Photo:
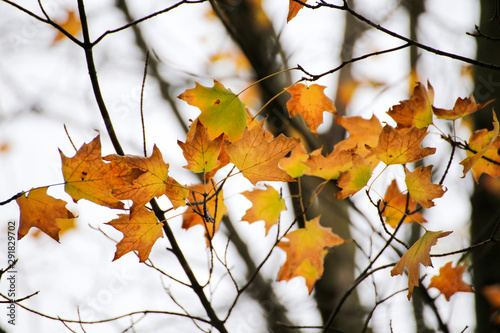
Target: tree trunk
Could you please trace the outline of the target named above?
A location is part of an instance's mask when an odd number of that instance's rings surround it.
[[[500,332],[500,326],[492,321],[492,309],[490,305],[482,294],[485,286],[500,283],[500,267],[498,263],[500,256],[500,243],[491,243],[486,246],[477,249],[472,252],[473,284],[476,294],[476,304],[477,332]],[[483,175],[475,187],[471,202],[472,206],[471,229],[471,240],[473,244],[486,239],[491,235],[499,218],[500,210],[500,200],[498,196],[488,192],[484,185],[485,175]],[[479,67],[475,67],[475,88],[474,95],[478,102],[484,102],[491,99],[496,98],[495,102],[488,106],[488,110],[500,110],[500,72]],[[480,30],[483,35],[500,38],[500,25],[498,13],[500,5],[498,1],[488,0],[483,0],[479,3],[481,7]],[[498,64],[500,57],[500,41],[478,36],[477,41],[477,59],[485,62]],[[484,110],[474,114],[475,129],[484,128],[492,129],[492,120],[491,112]]]

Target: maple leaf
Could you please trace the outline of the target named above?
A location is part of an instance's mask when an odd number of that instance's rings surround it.
[[[267,187],[266,190],[257,189],[252,191],[246,191],[241,194],[252,202],[252,207],[248,209],[242,219],[242,221],[247,221],[250,223],[263,220],[265,223],[265,230],[267,235],[271,227],[276,224],[282,211],[286,210],[285,201],[280,195],[278,191],[272,187]]]
[[[445,191],[441,185],[431,183],[431,179],[432,173],[431,171],[433,166],[431,165],[425,167],[420,166],[411,173],[405,166],[405,182],[410,196],[424,208],[429,208],[434,206],[433,199],[442,197]]]
[[[184,143],[180,141],[176,141],[183,151],[183,154],[189,164],[183,167],[197,173],[206,173],[212,171],[220,165],[219,156],[222,150],[223,138],[222,134],[214,140],[210,140],[205,127],[198,120],[191,126],[195,128],[192,139],[188,140]]]
[[[115,197],[122,200],[132,200],[133,204],[130,210],[130,216],[132,219],[141,207],[142,207],[154,197],[159,197],[165,194],[170,200],[175,209],[186,204],[185,199],[188,193],[187,189],[168,176],[169,165],[164,162],[161,152],[155,144],[151,157],[144,157],[131,155],[121,156],[115,154],[106,156],[105,160],[116,162],[116,164],[125,165],[131,168],[140,170],[142,173],[129,184],[119,187],[115,187],[112,192]]]
[[[113,261],[118,259],[127,253],[136,250],[139,252],[139,256],[140,262],[145,262],[148,258],[152,248],[156,241],[161,237],[163,237],[163,223],[158,221],[154,213],[144,207],[140,207],[134,216],[130,216],[127,214],[119,214],[119,217],[111,221],[106,223],[123,233],[123,237],[116,246],[117,247]]]
[[[417,129],[415,126],[410,129],[395,129],[389,125],[385,125],[382,130],[376,147],[365,146],[381,161],[388,165],[397,164],[402,164],[416,162],[429,155],[434,154],[436,148],[421,148],[421,143],[427,134],[427,128]]]
[[[264,128],[265,119],[256,126],[251,129],[246,129],[241,139],[236,143],[226,142],[226,149],[231,161],[250,182],[254,185],[259,181],[282,181],[286,182],[294,180],[287,172],[279,168],[278,164],[281,159],[300,142],[298,138],[288,138],[281,134],[277,137],[269,141],[266,136],[266,131]]]
[[[466,267],[465,265],[457,265],[456,267],[452,267],[452,262],[449,262],[439,269],[439,276],[433,276],[429,285],[428,284],[428,289],[435,288],[439,290],[445,297],[448,302],[451,296],[458,292],[473,292],[472,286],[468,284],[463,281],[462,277]]]
[[[437,118],[451,120],[455,120],[468,115],[474,113],[483,108],[494,101],[494,99],[488,101],[484,103],[477,104],[473,96],[472,95],[468,98],[463,99],[458,97],[452,110],[437,108],[433,107],[433,111]]]
[[[452,233],[451,231],[426,231],[426,233],[415,242],[403,255],[391,271],[391,276],[399,275],[403,274],[404,267],[406,267],[408,272],[408,285],[409,289],[408,294],[408,301],[411,297],[414,287],[419,285],[419,264],[433,267],[430,256],[430,248],[437,243],[438,238],[444,237]]]
[[[387,112],[396,122],[398,124],[398,128],[415,127],[419,129],[428,127],[432,122],[433,111],[432,107],[434,96],[434,91],[429,82],[427,83],[429,91],[418,81],[413,93],[413,96],[408,100],[401,101],[399,105],[395,105]]]
[[[309,167],[303,163],[309,158],[309,154],[307,153],[305,148],[303,144],[299,143],[291,152],[290,156],[285,158],[281,159],[279,163],[279,167],[286,171],[291,177],[296,178],[301,177],[304,173],[305,170],[309,169]],[[322,149],[318,149],[317,151],[318,155]]]
[[[467,149],[467,157],[459,163],[464,166],[463,175],[464,178],[468,171],[472,169],[473,177],[477,183],[482,173],[490,174],[493,177],[500,177],[500,157],[498,153],[500,146],[499,130],[500,126],[495,113],[493,111],[493,116],[494,120],[493,125],[493,130],[489,131],[486,129],[477,130],[470,136],[469,143],[469,148],[476,152],[473,152]]]
[[[72,197],[75,202],[81,199],[85,199],[104,206],[117,209],[124,209],[123,203],[113,195],[112,191],[114,187],[124,186],[131,183],[141,172],[133,169],[124,164],[110,163],[105,163],[101,156],[101,147],[99,135],[89,143],[82,145],[73,158],[68,158],[60,151],[62,163],[62,170],[65,181],[65,191]]]
[[[215,233],[218,230],[223,217],[227,213],[227,208],[224,202],[223,194],[223,190],[216,187],[215,184],[208,183],[206,184],[196,184],[189,187],[189,194],[188,198],[193,202],[189,205],[193,208],[187,211],[182,214],[183,218],[182,228],[187,229],[200,224],[204,228],[207,241],[207,248],[210,244],[210,240],[213,239]]]
[[[244,104],[240,101],[239,97],[229,90],[225,88],[222,84],[214,80],[214,86],[210,88],[196,83],[195,88],[187,90],[177,97],[191,105],[197,107],[202,111],[198,118],[201,123],[206,127],[210,140],[214,140],[224,132],[228,137],[229,141],[234,142],[238,141],[241,137],[246,127],[249,120],[249,116]]]
[[[405,216],[405,212],[407,200],[407,195],[402,193],[399,188],[395,179],[394,179],[388,187],[385,194],[384,199],[381,206],[382,216],[386,218],[385,222],[389,225],[394,228],[398,225],[402,218]],[[414,212],[412,215],[406,215],[410,218],[404,218],[403,223],[423,222],[427,222],[423,216],[418,212]],[[411,212],[416,210],[417,202],[410,196],[408,203],[408,211]]]
[[[75,11],[71,10],[67,10],[67,17],[65,21],[59,22],[55,22],[70,34],[70,35],[75,36],[81,31],[82,26],[79,18]],[[64,39],[67,36],[58,30],[53,42],[54,43],[56,43]]]
[[[337,115],[338,113],[331,99],[327,97],[324,93],[325,86],[314,84],[307,86],[301,83],[298,83],[286,89],[291,94],[291,98],[286,105],[291,117],[297,115],[301,115],[305,121],[311,132],[317,135],[317,129],[319,125],[323,123],[323,112],[329,112]]]
[[[352,154],[352,166],[349,170],[344,172],[340,172],[337,184],[342,190],[338,192],[335,196],[341,200],[347,198],[347,197],[356,193],[364,187],[368,182],[371,177],[371,164],[367,164],[363,158],[357,154]]]
[[[335,149],[333,152],[324,156],[318,153],[314,154],[311,154],[307,161],[302,163],[309,167],[309,169],[304,170],[304,174],[310,175],[322,178],[326,180],[338,179],[340,177],[340,173],[347,171],[352,168],[353,150],[346,151],[342,149]]]
[[[324,268],[323,261],[328,249],[344,243],[343,239],[332,232],[330,228],[325,228],[319,224],[320,217],[319,216],[311,220],[306,222],[305,227],[293,231],[285,235],[288,240],[287,242],[281,241],[276,245],[286,252],[287,256],[285,263],[281,267],[278,274],[277,281],[288,281],[294,277],[301,276],[305,278],[307,288],[311,294],[315,282],[322,276]]]
[[[337,123],[349,132],[349,136],[335,145],[335,150],[339,149],[352,150],[363,157],[368,164],[372,163],[372,169],[376,167],[379,161],[365,146],[375,147],[378,143],[379,138],[382,130],[382,125],[376,116],[372,115],[371,119],[365,119],[358,116],[348,117],[344,116],[335,118]]]
[[[298,13],[303,7],[303,5],[293,0],[289,0],[289,11],[287,17],[287,23],[291,21]],[[304,3],[308,1],[306,0],[302,1],[304,2]]]
[[[20,225],[18,231],[18,240],[22,239],[29,231],[32,227],[36,227],[55,240],[59,242],[59,233],[61,228],[57,221],[61,220],[74,219],[74,215],[68,210],[66,208],[67,203],[62,200],[53,198],[46,193],[48,188],[48,187],[32,188],[26,196],[25,193],[16,199],[16,201],[20,208]]]

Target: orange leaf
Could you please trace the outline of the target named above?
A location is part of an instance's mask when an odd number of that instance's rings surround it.
[[[467,156],[460,164],[464,166],[463,176],[464,178],[468,171],[472,169],[472,173],[475,180],[477,182],[482,173],[486,173],[494,177],[500,177],[500,157],[498,153],[500,146],[499,128],[500,128],[495,112],[493,112],[493,116],[494,120],[493,125],[494,129],[490,131],[483,129],[475,131],[471,136],[469,140],[469,147],[477,153],[467,150]]]
[[[455,120],[473,113],[483,108],[494,101],[494,99],[490,100],[485,103],[477,104],[472,94],[470,97],[465,99],[459,98],[456,101],[454,106],[452,110],[442,109],[433,107],[433,111],[436,116],[441,119]]]
[[[495,322],[496,324],[500,324],[500,284],[496,283],[498,284],[494,284],[488,285],[483,287],[481,291],[482,295],[486,298],[492,309],[492,315],[491,320]]]
[[[306,151],[302,143],[299,143],[291,152],[290,156],[284,158],[279,162],[279,166],[288,173],[291,177],[296,178],[300,177],[304,174],[304,170],[309,169],[303,162],[308,161],[309,155]],[[316,151],[320,154],[320,149]]]
[[[247,125],[249,118],[248,113],[244,105],[236,95],[217,81],[214,80],[214,86],[209,88],[196,83],[195,88],[186,90],[185,92],[178,96],[178,98],[185,101],[192,106],[198,107],[201,111],[199,121],[206,127],[210,140],[214,140],[224,132],[232,143],[240,139]]]
[[[293,0],[289,0],[289,11],[287,17],[287,23],[292,20],[303,7],[303,5]],[[307,0],[305,0],[302,2],[307,2]]]
[[[311,175],[328,180],[338,179],[341,172],[345,172],[351,169],[353,164],[353,156],[355,155],[352,150],[346,151],[342,149],[335,149],[332,153],[325,156],[322,155],[317,152],[312,153],[307,161],[303,163],[310,168],[305,170],[304,169],[304,174]]]
[[[72,36],[76,36],[81,30],[81,23],[79,18],[76,14],[75,11],[69,10],[67,10],[67,17],[65,21],[63,22],[55,22],[58,24]],[[58,30],[53,42],[55,43],[61,41],[67,36]]]
[[[189,164],[183,167],[197,173],[201,172],[206,173],[216,168],[221,164],[218,158],[222,149],[223,135],[221,135],[214,140],[210,140],[205,127],[198,121],[197,121],[191,125],[195,128],[192,139],[185,142],[177,141],[183,152],[183,154]]]
[[[241,140],[236,143],[226,143],[226,150],[230,158],[230,160],[253,185],[260,181],[295,181],[287,172],[279,168],[278,164],[281,159],[300,142],[297,138],[288,138],[281,134],[277,137],[269,141],[266,137],[266,132],[264,127],[265,120],[250,130],[246,129]]]
[[[418,129],[414,126],[410,130],[406,129],[395,129],[389,125],[385,125],[379,137],[378,145],[374,148],[367,146],[367,149],[371,149],[371,152],[376,155],[378,159],[388,165],[397,164],[402,164],[415,162],[420,160],[424,157],[435,153],[436,148],[421,148],[421,143],[427,134],[427,128]]]
[[[388,187],[386,192],[384,198],[381,208],[382,212],[382,216],[386,218],[385,222],[389,225],[394,228],[398,225],[401,220],[405,215],[404,213],[406,208],[407,196],[400,191],[395,178]],[[406,215],[410,218],[406,218],[402,223],[425,222],[427,221],[425,219],[420,213],[416,212],[410,215]],[[408,211],[413,211],[416,209],[417,203],[414,199],[410,196],[408,204]]]
[[[445,297],[448,302],[451,296],[458,292],[473,292],[472,286],[468,284],[463,281],[462,277],[466,267],[465,265],[459,265],[455,267],[452,267],[452,262],[449,262],[439,269],[439,276],[433,276],[429,285],[428,284],[428,288],[435,288],[439,290]]]
[[[136,250],[139,252],[139,256],[140,262],[145,262],[148,258],[152,248],[156,241],[161,237],[163,237],[163,223],[158,221],[154,213],[144,207],[140,207],[134,216],[130,216],[127,214],[119,214],[119,217],[107,223],[123,233],[123,237],[117,245],[117,247],[113,261],[118,259],[128,252]]]
[[[340,174],[337,184],[342,190],[335,195],[340,200],[347,198],[347,197],[356,193],[364,187],[368,182],[371,177],[371,164],[367,164],[363,158],[357,154],[353,154],[352,157],[352,167],[348,171],[342,172]]]
[[[74,219],[74,215],[66,209],[66,202],[62,200],[53,198],[46,193],[48,187],[42,187],[40,188],[34,188],[30,190],[27,196],[22,195],[16,199],[16,201],[20,208],[20,224],[18,232],[18,240],[22,239],[29,231],[32,227],[36,227],[48,235],[55,240],[59,242],[59,233],[61,229],[58,223],[58,220],[63,219]]]
[[[409,288],[408,297],[408,301],[411,297],[414,287],[419,285],[419,264],[426,266],[432,266],[430,255],[430,248],[437,243],[438,238],[444,237],[450,234],[451,231],[444,232],[440,231],[426,231],[426,233],[411,246],[405,253],[391,271],[391,276],[399,275],[403,274],[404,267],[406,267],[408,272],[408,284]]]
[[[349,132],[349,136],[335,145],[335,150],[340,149],[349,150],[354,149],[354,152],[361,155],[368,164],[372,163],[372,168],[375,168],[379,161],[376,157],[370,153],[366,146],[375,147],[378,143],[382,127],[378,118],[374,115],[372,115],[371,119],[365,119],[359,116],[349,117],[344,116],[335,118],[336,122],[343,127]]]
[[[187,229],[197,225],[203,226],[207,240],[207,247],[209,246],[210,242],[218,228],[223,217],[227,211],[226,205],[224,203],[223,193],[222,189],[215,195],[214,195],[218,189],[210,184],[197,184],[189,187],[190,192],[189,193],[188,199],[195,203],[191,205],[192,209],[183,213],[183,221],[182,228]]]
[[[297,115],[301,115],[305,121],[311,132],[317,135],[317,129],[319,125],[323,123],[323,112],[329,112],[337,115],[338,113],[330,98],[327,97],[324,93],[325,86],[314,84],[310,86],[300,83],[298,83],[289,88],[285,89],[291,94],[291,98],[286,104],[291,117]]]
[[[271,227],[276,224],[282,211],[286,210],[285,201],[280,195],[278,191],[272,187],[267,187],[266,190],[257,189],[252,191],[247,191],[242,193],[248,200],[252,202],[252,207],[247,210],[245,215],[242,217],[242,221],[247,221],[250,223],[263,220],[265,223],[266,236]]]
[[[147,158],[139,156],[129,155],[124,156],[114,155],[108,155],[103,159],[125,165],[131,168],[140,170],[142,174],[127,185],[114,188],[113,193],[118,199],[125,200],[132,200],[133,204],[130,211],[130,216],[132,219],[141,207],[142,207],[153,198],[166,194],[170,194],[173,198],[171,202],[175,208],[185,205],[185,201],[188,191],[184,187],[168,176],[169,165],[164,162],[161,152],[155,145],[151,156]]]
[[[441,185],[431,183],[431,171],[433,166],[430,165],[426,167],[420,166],[411,173],[405,166],[405,182],[410,196],[424,208],[429,208],[434,206],[433,199],[442,197],[445,192]]]
[[[398,124],[398,128],[415,127],[419,129],[424,128],[432,124],[432,115],[433,117],[432,107],[434,96],[434,92],[432,87],[428,81],[428,85],[429,92],[419,81],[414,89],[412,99],[401,101],[399,105],[395,105],[387,112],[396,122]]]
[[[93,202],[110,208],[123,209],[123,203],[112,194],[112,188],[127,185],[142,172],[139,170],[135,170],[125,165],[116,163],[106,163],[102,160],[101,153],[101,147],[99,135],[89,143],[82,146],[72,158],[68,158],[60,151],[62,163],[62,170],[65,181],[65,191],[72,197],[75,202],[81,199],[86,199]]]
[[[332,233],[330,228],[322,227],[319,222],[320,217],[313,218],[313,220],[306,222],[305,228],[298,229],[285,235],[289,242],[280,241],[277,245],[287,253],[287,257],[285,262],[281,267],[278,276],[277,281],[288,281],[294,277],[301,276],[305,278],[309,293],[311,293],[315,282],[322,276],[324,268],[323,263],[324,256],[326,255],[327,249],[344,243],[344,240],[336,234]]]

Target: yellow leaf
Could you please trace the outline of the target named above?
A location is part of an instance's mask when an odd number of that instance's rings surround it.
[[[61,220],[74,219],[74,215],[66,209],[66,202],[62,200],[53,198],[46,193],[48,187],[42,187],[40,188],[35,188],[30,190],[27,196],[22,195],[16,199],[16,201],[20,208],[20,224],[18,232],[18,240],[22,239],[29,231],[32,227],[36,227],[55,240],[59,242],[59,233],[61,229],[57,221]]]
[[[158,221],[154,213],[144,207],[140,207],[134,216],[130,216],[127,214],[119,214],[119,217],[107,223],[123,233],[123,238],[117,245],[116,252],[113,261],[118,259],[128,252],[136,250],[139,252],[139,256],[140,262],[145,262],[148,258],[152,248],[158,238],[163,237],[163,223]]]
[[[436,116],[441,119],[454,120],[461,118],[470,114],[474,113],[483,108],[494,101],[494,99],[490,100],[485,103],[477,104],[472,94],[470,97],[465,99],[459,98],[456,101],[454,106],[452,110],[448,110],[444,109],[436,108],[433,107],[433,111]]]
[[[69,10],[67,12],[67,17],[65,21],[59,22],[56,21],[57,25],[58,24],[72,36],[76,36],[81,30],[81,24],[80,20],[75,11]],[[55,43],[60,41],[67,37],[66,36],[66,35],[62,33],[62,32],[58,30],[53,42]]]
[[[128,155],[124,156],[114,155],[108,155],[103,159],[128,166],[130,168],[140,170],[142,173],[130,184],[114,188],[113,195],[117,198],[123,200],[132,200],[133,204],[130,210],[130,218],[134,217],[138,210],[155,197],[159,197],[165,194],[173,194],[175,199],[171,201],[175,209],[186,204],[184,201],[188,193],[187,189],[168,176],[169,165],[164,162],[161,152],[155,145],[151,156],[147,158],[139,156]]]
[[[252,191],[247,191],[242,193],[248,200],[252,202],[252,207],[246,211],[245,215],[242,217],[242,221],[247,221],[250,223],[263,220],[265,223],[266,236],[271,227],[276,224],[282,211],[286,210],[285,201],[282,197],[281,199],[279,192],[272,187],[267,187],[266,190],[257,189]]]
[[[355,194],[365,186],[366,186],[368,182],[371,177],[371,165],[366,163],[364,159],[358,154],[354,154],[352,157],[352,167],[348,171],[342,172],[340,174],[337,184],[342,190],[335,195],[337,199],[341,200],[346,198],[351,195]]]
[[[196,83],[195,88],[186,90],[185,92],[178,96],[178,98],[187,102],[187,103],[200,109],[201,113],[198,119],[206,128],[209,134],[210,140],[214,140],[224,132],[232,143],[240,139],[247,125],[249,117],[244,105],[236,95],[217,81],[214,81],[214,86],[210,88]]]
[[[391,271],[391,276],[399,275],[403,274],[404,267],[406,267],[408,272],[408,285],[409,289],[408,296],[410,300],[414,287],[419,285],[419,264],[426,266],[432,266],[430,255],[430,248],[437,243],[438,238],[444,237],[452,233],[449,231],[445,232],[439,231],[425,231],[427,232],[408,249]]]
[[[418,212],[405,216],[405,212],[407,201],[407,195],[402,193],[399,189],[395,178],[388,187],[385,194],[383,202],[381,206],[382,216],[386,218],[385,222],[392,227],[395,228],[404,216],[403,223],[426,222],[425,218]],[[412,212],[416,210],[417,202],[410,196],[408,203],[408,211]]]
[[[288,281],[294,277],[301,276],[305,278],[309,293],[311,293],[315,282],[322,276],[324,268],[323,261],[327,249],[343,244],[344,240],[336,234],[332,233],[330,228],[322,227],[319,222],[320,217],[317,217],[312,220],[306,222],[305,227],[291,232],[285,235],[288,241],[280,241],[277,245],[287,253],[287,257],[285,262],[281,267],[278,276],[277,281]]]
[[[324,93],[325,86],[314,84],[310,86],[300,83],[298,83],[289,88],[285,89],[291,94],[291,98],[286,104],[291,117],[298,115],[302,116],[312,133],[317,134],[317,129],[319,125],[323,123],[323,112],[329,112],[337,115],[338,113],[330,98],[327,97]]]
[[[475,131],[471,136],[469,140],[469,147],[476,152],[475,153],[467,150],[467,156],[460,164],[464,167],[463,176],[464,178],[468,171],[472,169],[472,173],[475,180],[477,182],[482,173],[486,173],[493,177],[500,177],[500,157],[498,153],[500,146],[499,130],[500,126],[495,112],[493,112],[493,117],[494,119],[492,132],[485,129]]]
[[[268,141],[264,127],[264,120],[259,125],[245,131],[241,140],[236,143],[226,143],[226,149],[231,161],[251,183],[255,185],[259,181],[295,181],[287,172],[279,168],[278,164],[282,158],[300,142],[297,138],[288,138],[281,134],[272,140]]]
[[[377,147],[373,148],[368,146],[367,147],[372,153],[376,155],[378,159],[388,165],[410,163],[418,161],[425,157],[434,153],[436,149],[434,148],[421,148],[421,143],[427,134],[427,128],[417,129],[415,126],[410,129],[395,129],[389,125],[386,125],[382,130],[379,139]]]
[[[82,146],[72,158],[68,158],[60,151],[62,163],[62,170],[65,181],[65,191],[72,197],[75,202],[81,199],[85,199],[104,206],[117,209],[123,209],[123,203],[112,194],[113,188],[127,185],[131,183],[142,171],[128,167],[127,165],[116,163],[105,163],[101,156],[101,147],[99,135],[89,143]]]
[[[424,208],[429,208],[434,206],[433,199],[442,197],[445,191],[441,185],[431,183],[431,179],[432,173],[431,171],[433,166],[430,165],[426,167],[420,166],[411,173],[405,166],[405,182],[410,195],[410,196]]]
[[[214,140],[210,140],[205,127],[198,121],[197,121],[191,125],[195,127],[194,134],[191,140],[186,140],[186,142],[177,141],[183,152],[183,154],[189,164],[183,167],[197,173],[207,173],[220,166],[219,155],[221,153],[223,140],[223,135],[221,135]]]
[[[398,128],[415,127],[419,129],[424,128],[432,124],[432,120],[433,112],[432,107],[434,96],[434,91],[429,82],[428,87],[429,91],[418,81],[417,85],[414,89],[412,99],[401,101],[399,105],[394,105],[387,113],[398,123]]]

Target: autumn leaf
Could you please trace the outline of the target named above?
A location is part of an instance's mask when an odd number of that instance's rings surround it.
[[[498,284],[491,284],[483,287],[481,291],[481,293],[487,300],[491,307],[492,311],[491,321],[495,322],[496,324],[500,324],[500,284],[496,283]]]
[[[142,173],[128,185],[113,188],[113,195],[120,200],[132,200],[133,204],[130,210],[130,217],[133,218],[140,208],[150,201],[153,197],[159,197],[165,194],[169,197],[173,198],[171,202],[175,208],[185,205],[185,199],[188,193],[187,189],[168,176],[169,165],[164,162],[161,152],[155,144],[151,157],[145,157],[130,155],[123,156],[115,155],[107,155],[104,159],[121,165],[125,165],[131,168],[140,170]]]
[[[426,222],[425,218],[418,212],[414,212],[413,214],[404,216],[407,202],[407,195],[402,193],[399,188],[395,179],[394,179],[388,187],[385,194],[384,199],[381,205],[382,216],[386,218],[385,222],[392,227],[395,228],[404,217],[403,223]],[[410,195],[408,202],[408,211],[411,212],[416,210],[417,203]]]
[[[408,300],[410,299],[413,292],[414,287],[419,285],[419,264],[426,266],[432,266],[430,255],[430,248],[437,243],[438,238],[444,237],[452,233],[451,231],[426,231],[426,233],[411,246],[403,255],[391,271],[391,276],[399,275],[403,274],[404,267],[406,267],[408,272],[408,285],[409,289],[408,296]]]
[[[359,116],[347,117],[344,116],[335,118],[337,123],[349,132],[349,136],[335,145],[335,150],[339,149],[352,150],[363,157],[368,164],[372,163],[372,169],[375,168],[379,161],[365,146],[376,147],[382,130],[382,126],[376,116],[372,115],[371,119],[365,119]]]
[[[348,171],[340,172],[337,184],[342,190],[335,195],[337,199],[341,200],[346,198],[351,195],[355,194],[365,186],[366,186],[368,182],[371,177],[371,165],[366,163],[362,156],[353,153],[352,158],[352,167]]]
[[[163,237],[163,223],[158,221],[154,213],[144,207],[140,207],[134,216],[130,216],[127,214],[119,214],[119,217],[111,221],[106,223],[123,233],[123,237],[118,244],[113,261],[118,259],[127,253],[135,250],[138,251],[140,262],[145,262],[148,258],[152,248],[156,241],[161,237]]]
[[[494,101],[494,99],[488,101],[484,103],[477,104],[472,94],[469,98],[461,99],[463,98],[458,98],[455,103],[454,107],[450,110],[438,108],[433,107],[433,111],[437,118],[451,120],[455,120],[476,112]]]
[[[451,296],[458,292],[473,292],[472,286],[468,284],[463,281],[462,277],[466,267],[465,265],[457,265],[456,267],[452,267],[452,262],[449,262],[439,269],[439,275],[432,277],[427,289],[434,288],[439,290],[445,297],[448,302]]]
[[[291,152],[290,156],[284,158],[280,160],[279,164],[280,168],[286,171],[291,177],[296,178],[301,177],[304,173],[305,170],[309,169],[309,167],[303,163],[308,159],[310,155],[306,151],[303,144],[299,143]],[[320,153],[321,149],[318,149],[316,155]]]
[[[410,163],[418,161],[425,157],[434,153],[436,149],[434,148],[421,148],[421,144],[427,133],[427,128],[417,129],[415,126],[410,129],[395,129],[389,125],[385,125],[383,128],[378,141],[378,145],[374,148],[367,146],[378,159],[388,165]]]
[[[294,180],[287,172],[279,168],[278,164],[282,158],[300,142],[297,138],[288,138],[281,134],[277,137],[269,141],[266,136],[264,125],[265,119],[259,125],[254,127],[250,130],[246,129],[241,140],[236,143],[226,142],[226,151],[230,157],[230,161],[239,169],[245,178],[246,178],[254,185],[259,181],[282,181],[286,182]]]
[[[500,177],[500,157],[498,153],[500,146],[499,130],[500,126],[495,112],[493,112],[493,116],[494,120],[493,125],[493,130],[489,131],[486,129],[476,130],[471,136],[469,140],[468,147],[474,151],[467,150],[467,157],[459,163],[464,166],[463,175],[464,178],[468,171],[472,169],[473,177],[477,183],[482,173],[490,174],[493,177]]]
[[[46,193],[48,188],[49,187],[43,187],[39,188],[34,188],[29,191],[28,195],[24,194],[17,198],[16,201],[20,208],[20,223],[18,231],[18,240],[22,239],[29,231],[32,227],[36,227],[55,240],[59,242],[59,233],[61,229],[58,220],[74,219],[74,215],[70,211],[66,209],[67,202],[59,199],[56,199]]]
[[[328,249],[344,243],[343,239],[332,232],[330,228],[326,228],[320,225],[319,221],[321,217],[317,217],[312,220],[306,222],[305,227],[293,231],[285,235],[288,241],[280,241],[277,246],[284,250],[287,255],[286,261],[281,267],[278,274],[277,281],[288,281],[294,277],[301,276],[305,278],[307,288],[311,294],[315,282],[322,276],[324,268],[323,261]]]
[[[405,166],[405,182],[410,196],[424,208],[429,208],[434,206],[433,199],[442,197],[445,191],[441,185],[431,183],[431,179],[432,173],[431,171],[433,166],[431,165],[425,167],[420,166],[411,173]]]
[[[287,23],[291,21],[298,13],[303,7],[303,5],[293,0],[289,0],[289,11],[287,17]],[[306,0],[302,1],[304,2],[304,3],[308,1]]]
[[[338,113],[331,99],[327,97],[324,93],[325,86],[314,84],[307,86],[301,83],[298,83],[286,89],[291,94],[291,98],[286,104],[291,117],[297,115],[301,115],[305,121],[311,132],[317,135],[317,129],[319,125],[323,123],[323,112],[329,112],[337,115]]]
[[[67,10],[67,17],[65,21],[58,22],[58,21],[54,22],[56,23],[70,34],[70,35],[75,36],[81,31],[82,26],[79,18],[75,11],[71,10]],[[67,36],[58,30],[53,42],[54,43],[58,42],[64,39]]]
[[[197,173],[206,173],[212,171],[220,165],[219,156],[222,150],[223,136],[222,134],[214,140],[210,140],[205,127],[198,120],[192,125],[195,128],[192,139],[185,142],[177,141],[183,152],[183,154],[189,164],[183,167]]]
[[[215,187],[210,183],[205,184],[196,184],[189,187],[189,194],[188,198],[191,202],[190,207],[192,208],[183,213],[183,219],[182,228],[187,229],[200,224],[204,229],[208,247],[215,233],[219,228],[222,218],[227,213],[227,208],[224,202],[223,193],[222,189]]]
[[[120,187],[129,184],[142,172],[139,170],[135,170],[124,164],[110,163],[105,163],[101,156],[101,147],[99,135],[89,143],[82,145],[73,158],[68,158],[60,151],[62,163],[62,170],[65,183],[65,191],[72,197],[75,202],[81,199],[85,199],[106,207],[118,209],[123,209],[123,203],[113,195],[112,191],[114,187]]]
[[[353,150],[347,151],[340,149],[335,149],[332,153],[325,156],[318,154],[311,155],[306,162],[303,162],[309,169],[304,170],[304,174],[322,178],[326,180],[338,179],[340,177],[340,173],[347,171],[352,168]]]
[[[201,110],[199,121],[206,127],[210,140],[214,140],[224,132],[228,137],[229,141],[234,142],[240,139],[247,125],[249,118],[248,113],[244,105],[236,95],[217,81],[214,80],[214,86],[210,88],[196,83],[195,88],[186,90],[185,92],[178,96],[178,98],[185,101],[190,105],[197,107]]]
[[[242,221],[247,221],[250,223],[263,220],[265,223],[266,236],[271,227],[276,224],[282,211],[286,210],[285,201],[277,190],[270,186],[266,190],[256,189],[252,191],[246,191],[241,194],[251,202],[252,202],[252,207],[248,209],[242,219]]]
[[[432,107],[434,96],[434,90],[428,81],[428,90],[418,81],[413,93],[413,96],[408,100],[401,101],[399,105],[393,106],[387,113],[395,120],[398,125],[398,128],[404,128],[415,127],[419,129],[428,127],[432,122],[433,111]]]

